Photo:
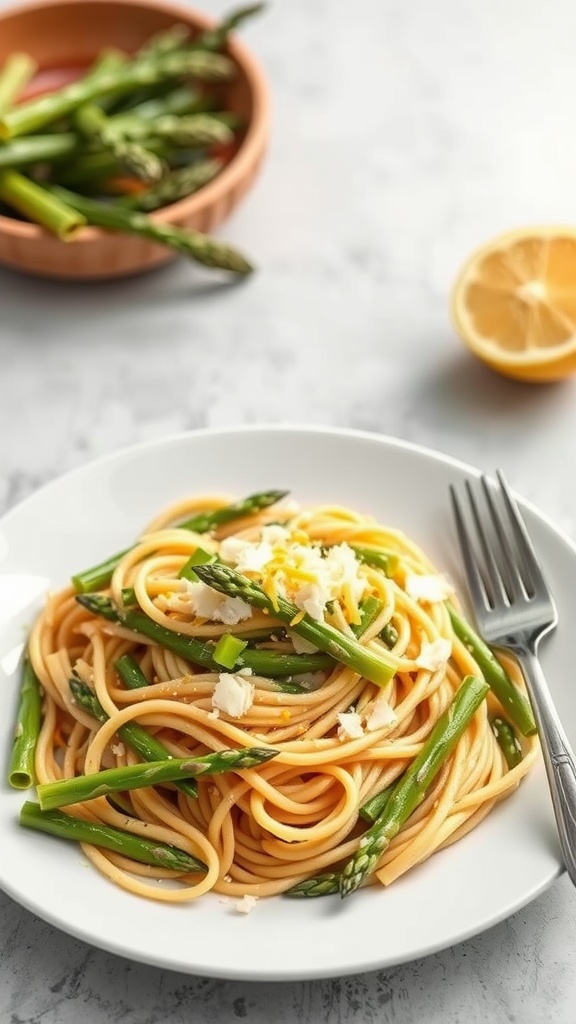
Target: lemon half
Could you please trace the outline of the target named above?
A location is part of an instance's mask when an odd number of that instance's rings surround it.
[[[576,372],[576,230],[552,226],[518,230],[498,237],[473,253],[462,269],[453,287],[451,299],[452,316],[457,331],[465,345],[480,359],[495,370],[511,378],[535,383],[559,380]]]

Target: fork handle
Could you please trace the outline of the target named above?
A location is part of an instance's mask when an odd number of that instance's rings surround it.
[[[576,885],[576,761],[556,711],[535,648],[516,648],[515,652],[523,669],[538,729],[559,836],[562,854],[569,877]]]

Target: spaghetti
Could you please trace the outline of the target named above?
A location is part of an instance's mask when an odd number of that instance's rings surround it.
[[[139,725],[175,759],[240,748],[274,748],[276,755],[258,766],[197,779],[197,797],[172,783],[140,788],[75,804],[68,814],[182,850],[205,864],[201,871],[186,873],[139,862],[91,843],[83,843],[84,852],[98,870],[124,889],[157,900],[183,902],[211,891],[231,897],[263,897],[294,891],[316,877],[334,877],[359,850],[367,826],[362,811],[402,779],[469,674],[482,678],[483,659],[458,629],[457,600],[449,583],[405,534],[345,508],[326,506],[301,509],[280,503],[227,521],[225,514],[208,533],[181,526],[230,507],[223,498],[208,495],[171,506],[150,524],[134,547],[117,558],[110,580],[98,593],[80,600],[73,585],[50,597],[32,629],[28,656],[43,689],[42,723],[35,756],[36,779],[42,784],[138,763],[142,759],[120,735],[127,725]],[[413,812],[387,846],[366,881],[386,885],[475,827],[498,801],[514,791],[539,753],[535,736],[521,737],[521,756],[511,768],[490,725],[494,716],[507,716],[493,689],[479,706]],[[332,655],[330,646],[310,643],[310,635],[323,636],[324,626],[386,668],[378,683]],[[197,578],[211,565],[223,564],[262,594],[261,606],[216,590]],[[94,695],[102,712],[99,722],[74,696],[71,679]],[[127,661],[143,685],[128,688],[116,665]],[[513,663],[505,663],[515,695],[523,702],[522,681]],[[278,614],[288,606],[296,612],[288,622]],[[269,664],[266,674],[249,666]]]

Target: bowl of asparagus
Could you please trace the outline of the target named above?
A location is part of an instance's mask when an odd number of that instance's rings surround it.
[[[37,0],[0,14],[0,263],[26,272],[65,279],[108,279],[148,270],[179,255],[234,276],[246,276],[253,270],[250,258],[211,234],[254,185],[265,153],[268,136],[267,83],[257,62],[237,38],[236,30],[263,5],[256,4],[233,11],[219,22],[191,9],[156,0]]]

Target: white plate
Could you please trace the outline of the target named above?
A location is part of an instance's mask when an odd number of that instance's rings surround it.
[[[388,888],[360,891],[343,902],[337,897],[308,900],[263,899],[249,916],[236,913],[233,899],[224,905],[213,895],[186,906],[157,905],[120,891],[85,863],[78,847],[18,828],[17,815],[25,796],[0,781],[0,886],[17,901],[54,925],[94,945],[129,958],[180,971],[223,978],[270,981],[330,977],[394,965],[445,948],[500,921],[547,889],[562,867],[543,768],[539,765],[517,792],[495,810],[474,832]],[[0,524],[0,685],[5,695],[0,725],[0,750],[6,766],[18,689],[17,657],[22,648],[23,626],[30,623],[47,587],[61,587],[72,573],[129,544],[161,507],[186,494],[217,490],[239,495],[271,487],[287,487],[300,502],[342,503],[371,514],[409,533],[458,584],[461,580],[448,504],[448,484],[478,471],[436,453],[389,438],[344,431],[273,427],[227,431],[200,431],[119,452],[59,478],[9,513]],[[560,625],[542,651],[544,668],[567,731],[576,742],[574,707],[574,642],[572,620],[576,578],[576,548],[536,510],[526,508],[527,520],[554,590],[560,612]]]

